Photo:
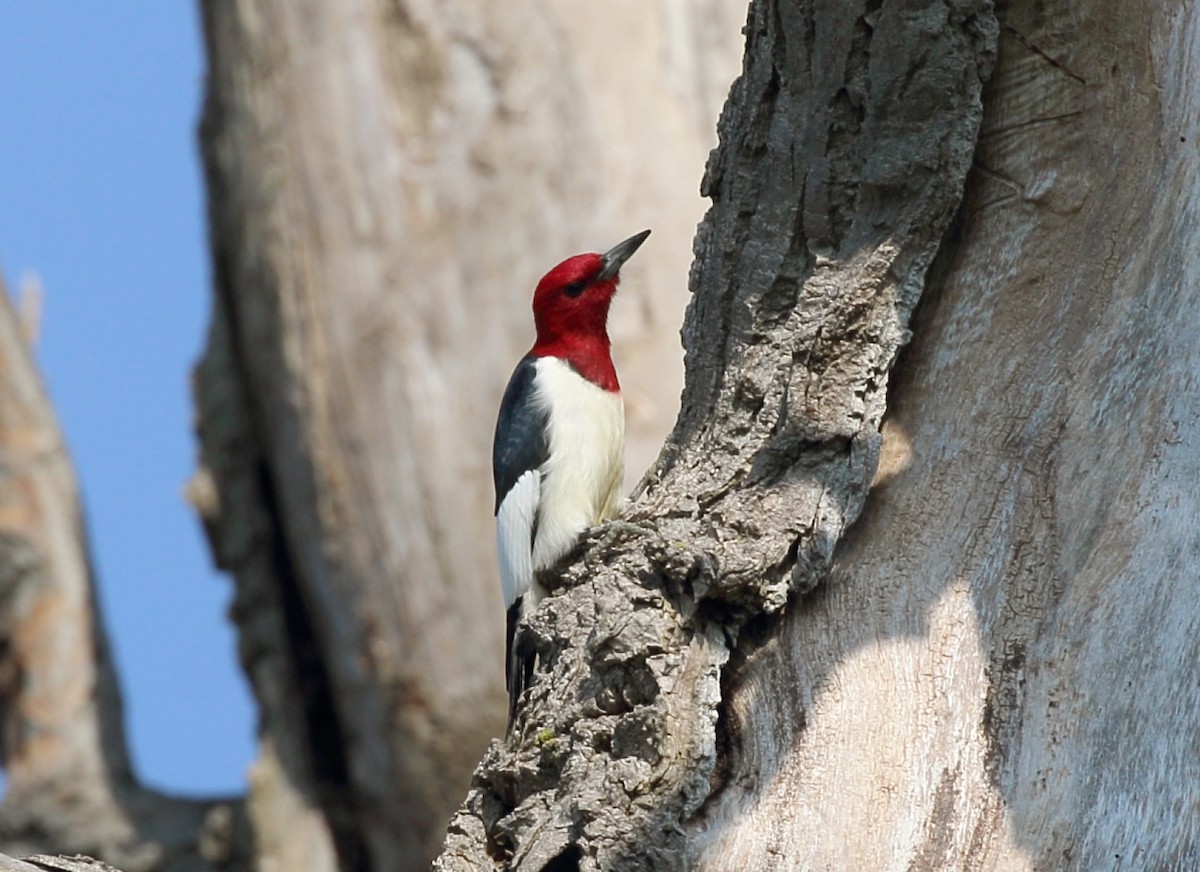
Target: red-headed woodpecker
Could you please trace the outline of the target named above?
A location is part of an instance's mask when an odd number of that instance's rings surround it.
[[[649,229],[625,240],[604,254],[588,253],[571,257],[554,267],[539,281],[532,301],[537,340],[513,372],[501,402],[493,445],[493,468],[496,497],[495,511],[501,583],[507,612],[506,677],[510,700],[510,726],[518,697],[528,681],[533,662],[514,645],[518,622],[532,611],[546,593],[536,578],[570,551],[585,530],[615,516],[620,507],[624,465],[624,415],[618,380],[610,354],[607,318],[622,266],[650,234]]]

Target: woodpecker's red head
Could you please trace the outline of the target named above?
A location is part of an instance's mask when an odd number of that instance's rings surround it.
[[[533,298],[533,308],[537,339],[531,353],[537,356],[553,356],[565,359],[586,377],[609,390],[618,390],[608,351],[607,315],[620,278],[620,269],[651,233],[648,229],[618,244],[604,254],[590,253],[573,256],[554,267],[539,282]]]

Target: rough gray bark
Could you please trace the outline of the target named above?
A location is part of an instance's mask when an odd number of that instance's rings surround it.
[[[55,417],[34,364],[26,335],[0,282],[0,750],[7,783],[0,811],[0,848],[8,852],[64,851],[94,854],[121,865],[127,872],[197,872],[246,868],[247,842],[239,801],[191,800],[164,795],[140,785],[129,762],[120,696],[96,602],[74,475]]]
[[[656,240],[632,264],[614,314],[616,352],[630,391],[631,465],[647,462],[669,426],[681,369],[675,345],[689,239],[702,207],[693,192],[719,96],[737,66],[736,24],[717,0],[682,15],[675,2],[622,2],[587,9],[566,0],[523,0],[514,3],[345,0],[224,0],[203,3],[210,75],[202,133],[217,293],[211,338],[196,381],[203,468],[192,489],[220,563],[234,572],[241,654],[262,710],[263,760],[254,773],[250,806],[264,861],[289,869],[425,868],[487,742],[504,728],[502,610],[495,573],[488,458],[496,405],[510,368],[531,341],[530,296],[538,277],[562,256],[603,247],[649,225]]]
[[[1045,870],[1200,869],[1196,812],[1200,794],[1200,595],[1195,564],[1200,542],[1200,409],[1195,379],[1200,360],[1200,138],[1200,16],[1191,2],[1111,4],[1058,0],[1004,4],[997,70],[986,94],[983,129],[958,228],[940,258],[890,394],[883,477],[835,561],[835,580],[744,648],[728,682],[725,789],[694,827],[693,869],[790,868]]]
[[[688,869],[686,829],[728,776],[718,768],[717,727],[721,671],[746,619],[780,610],[791,594],[809,591],[824,577],[835,544],[858,515],[877,463],[887,378],[941,237],[959,203],[981,116],[980,91],[993,57],[996,27],[989,2],[836,3],[759,0],[751,5],[744,70],[726,107],[703,187],[714,203],[699,231],[684,338],[687,370],[681,415],[666,448],[627,514],[564,569],[557,592],[540,607],[528,628],[541,656],[537,676],[508,742],[493,744],[451,829],[438,866],[443,869],[513,868]]]

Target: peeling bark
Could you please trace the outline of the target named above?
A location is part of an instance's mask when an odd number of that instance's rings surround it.
[[[810,591],[826,573],[835,543],[858,515],[877,464],[886,381],[940,240],[958,205],[981,117],[980,92],[994,53],[996,24],[989,3],[756,3],[751,4],[744,69],[725,109],[703,187],[714,203],[697,235],[692,304],[684,324],[687,376],[676,430],[622,521],[601,531],[569,566],[526,630],[540,654],[537,675],[507,743],[493,744],[449,833],[440,869],[688,869],[686,827],[721,786],[716,749],[721,671],[746,619],[780,610],[790,595]]]

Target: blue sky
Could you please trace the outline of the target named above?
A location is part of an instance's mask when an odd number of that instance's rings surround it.
[[[202,348],[209,303],[201,182],[195,133],[201,99],[203,66],[197,10],[191,1],[115,3],[9,0],[0,7],[0,267],[14,293],[24,273],[36,273],[43,286],[43,317],[37,355],[67,437],[83,490],[101,599],[123,686],[133,755],[141,777],[157,786],[194,793],[241,791],[253,752],[254,710],[235,658],[234,637],[225,616],[231,584],[214,571],[196,519],[182,498],[182,488],[195,463],[188,375]]]

